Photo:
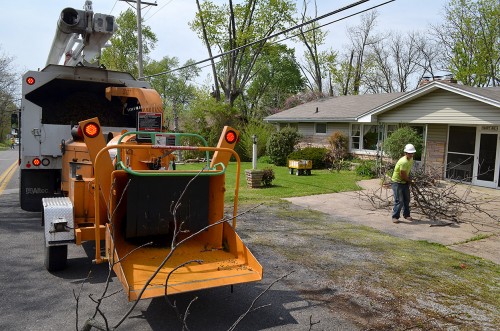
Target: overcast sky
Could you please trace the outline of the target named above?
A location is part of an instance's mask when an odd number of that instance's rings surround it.
[[[70,7],[82,10],[85,0],[25,0],[21,1],[2,1],[3,14],[0,23],[0,42],[2,53],[14,57],[13,66],[17,72],[22,73],[28,70],[36,70],[44,67],[56,28],[56,23],[63,8]],[[158,5],[143,8],[142,12],[146,25],[150,26],[158,38],[157,47],[150,56],[158,60],[165,56],[175,56],[183,63],[190,58],[198,61],[207,58],[207,53],[202,43],[188,25],[196,13],[196,0],[156,0]],[[423,30],[430,24],[440,23],[443,16],[443,6],[449,1],[445,0],[398,0],[378,8],[379,15],[377,30],[383,31],[390,30],[404,31],[415,30]],[[325,27],[329,32],[327,46],[339,51],[347,42],[345,28],[359,24],[360,19],[359,15]],[[131,7],[125,2],[114,0],[93,0],[93,12],[117,15]],[[357,1],[331,0],[317,0],[319,16]],[[366,8],[385,2],[381,0],[372,0],[355,8],[327,18],[319,22],[323,24],[332,21]],[[212,0],[216,3],[227,3],[227,0]],[[299,59],[303,54],[295,54]],[[299,9],[303,1],[299,0]],[[151,3],[155,0],[146,0]],[[242,1],[236,0],[234,4]]]

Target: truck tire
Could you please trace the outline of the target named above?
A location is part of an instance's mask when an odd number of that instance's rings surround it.
[[[48,271],[57,271],[65,269],[67,264],[67,245],[59,245],[57,246],[51,246],[45,247],[45,253],[44,260],[45,266]]]

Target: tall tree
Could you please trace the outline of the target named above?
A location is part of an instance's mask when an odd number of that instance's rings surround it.
[[[351,53],[352,54],[351,59],[355,59],[354,65],[350,64],[354,68],[353,77],[353,94],[358,95],[360,92],[360,88],[363,77],[364,62],[367,49],[377,43],[382,39],[380,36],[374,35],[373,31],[376,25],[376,21],[378,14],[375,10],[362,15],[361,19],[361,23],[359,26],[353,27],[348,30],[348,34],[350,38],[352,46]]]
[[[210,52],[214,48],[221,53],[232,50],[236,50],[222,57],[216,68],[215,78],[223,92],[225,101],[232,106],[237,98],[241,95],[255,73],[254,68],[268,42],[264,40],[248,47],[240,48],[239,47],[270,36],[285,27],[286,23],[291,21],[291,16],[295,8],[294,2],[290,0],[275,0],[271,1],[259,0],[246,0],[239,4],[233,4],[233,0],[229,0],[228,4],[218,6],[210,1],[205,1],[199,6],[199,10],[194,20],[190,23],[192,30],[198,33]]]
[[[128,9],[118,16],[116,20],[119,27],[118,29],[110,40],[111,46],[103,50],[101,58],[101,62],[109,69],[128,72],[137,77],[138,73],[137,23],[137,17],[135,13],[132,9]],[[143,25],[142,30],[143,50],[144,62],[146,65],[149,60],[148,55],[155,46],[157,39],[156,35],[152,31],[150,27]]]
[[[329,69],[335,65],[337,54],[332,50],[328,50],[320,51],[319,49],[325,42],[327,32],[321,30],[319,27],[317,22],[313,22],[312,24],[299,28],[299,40],[305,45],[305,64],[301,66],[305,76],[308,80],[308,86],[311,91],[319,92],[320,96],[324,91],[323,80],[326,76]],[[303,11],[301,17],[302,24],[303,23],[312,19],[307,15],[307,8],[308,0],[303,0]],[[316,1],[314,1],[314,17],[317,17],[317,8]]]
[[[12,112],[16,110],[15,99],[16,91],[18,87],[18,83],[17,76],[11,65],[13,58],[3,53],[0,47],[0,141],[5,138],[5,136],[10,130],[10,121]]]
[[[295,94],[303,90],[305,83],[294,55],[294,50],[289,48],[285,45],[272,45],[265,50],[260,61],[256,65],[255,74],[244,95],[246,101],[245,106],[249,107],[250,117],[260,118],[263,115],[268,115],[269,111],[275,109],[282,108],[286,99],[290,96]]]
[[[480,87],[489,86],[498,86],[500,82],[500,8],[500,2],[496,0],[451,0],[445,8],[445,20],[442,25],[435,27],[436,35],[443,46],[443,60],[456,79],[467,85]]]
[[[152,60],[145,68],[145,75],[153,75],[159,73],[163,74],[149,78],[151,84],[162,97],[166,122],[169,127],[172,121],[174,131],[179,131],[178,121],[180,114],[191,100],[195,99],[196,89],[193,84],[196,77],[198,77],[200,69],[195,66],[188,66],[195,62],[191,59],[183,65],[183,69],[172,72],[167,72],[173,69],[179,67],[179,60],[175,57],[165,57],[159,61]]]
[[[361,23],[357,26],[352,27],[348,29],[347,33],[350,40],[350,46],[346,47],[346,52],[342,55],[342,59],[336,67],[331,70],[340,93],[343,95],[353,94],[355,95],[360,94],[362,83],[366,73],[372,66],[374,61],[366,61],[369,49],[381,41],[383,37],[375,34],[374,29],[376,25],[376,19],[378,15],[376,11],[372,11],[361,15]]]
[[[434,59],[428,51],[432,49],[428,40],[421,35],[415,32],[410,32],[405,35],[398,32],[392,32],[388,37],[373,45],[369,49],[369,54],[368,58],[373,62],[363,81],[368,92],[373,93],[381,93],[404,92],[416,87],[421,78],[427,74],[432,74],[432,67]]]

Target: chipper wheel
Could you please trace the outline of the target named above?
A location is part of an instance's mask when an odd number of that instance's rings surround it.
[[[57,246],[51,246],[45,247],[44,260],[45,267],[49,271],[57,271],[65,269],[67,262],[67,251],[68,245],[59,245]]]

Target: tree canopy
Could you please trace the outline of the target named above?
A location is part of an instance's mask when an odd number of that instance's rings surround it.
[[[12,61],[12,57],[3,53],[0,47],[0,141],[5,138],[6,133],[10,132],[10,121],[12,112],[16,110],[15,97],[18,84],[17,76],[11,65]]]
[[[111,46],[103,50],[100,62],[110,69],[127,72],[131,73],[136,78],[138,74],[138,60],[137,17],[135,13],[132,9],[128,9],[118,16],[116,20],[119,27],[118,29],[110,40]],[[149,26],[143,24],[142,29],[143,51],[144,61],[147,65],[149,58],[148,56],[155,45],[157,38]]]
[[[197,32],[199,36],[203,41],[210,53],[214,47],[220,54],[234,49],[230,54],[223,56],[217,64],[213,63],[214,87],[220,87],[223,92],[225,101],[232,105],[243,92],[256,73],[254,69],[270,40],[264,40],[248,47],[238,48],[249,43],[257,41],[270,36],[277,31],[284,29],[287,22],[291,22],[295,7],[294,1],[288,0],[276,0],[272,1],[256,0],[246,0],[239,4],[233,4],[233,0],[229,0],[228,4],[217,5],[210,1],[206,1],[199,5],[199,11],[190,25],[193,31]]]
[[[166,55],[162,60],[158,61],[154,60],[150,61],[145,68],[145,75],[152,75],[162,73],[163,74],[149,78],[151,84],[162,97],[165,115],[166,125],[173,128],[176,131],[180,130],[178,122],[179,114],[196,96],[196,90],[193,84],[194,79],[198,76],[200,69],[195,66],[188,66],[195,61],[189,60],[183,65],[184,69],[173,72],[168,72],[173,69],[179,67],[179,60],[175,57],[171,58]]]
[[[498,86],[500,82],[500,2],[496,0],[451,0],[445,8],[445,19],[443,24],[434,29],[440,43],[444,45],[443,63],[455,77],[459,81],[466,85],[479,87],[490,86]]]

